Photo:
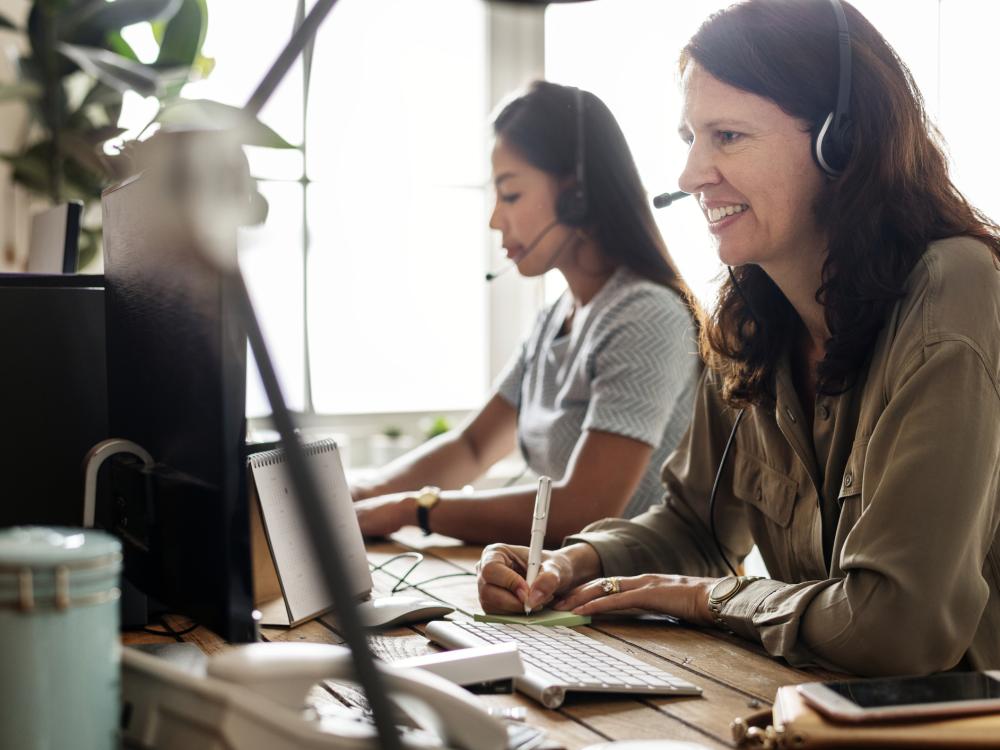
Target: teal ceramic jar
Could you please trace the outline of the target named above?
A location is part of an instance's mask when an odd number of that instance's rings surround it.
[[[92,530],[46,527],[17,527],[0,530],[0,747],[22,750],[111,750],[117,747],[117,719],[119,711],[119,577],[122,557],[119,542],[108,534]]]

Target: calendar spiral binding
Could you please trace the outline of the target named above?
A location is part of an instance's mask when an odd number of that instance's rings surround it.
[[[261,452],[250,456],[249,461],[252,468],[258,468],[283,464],[285,460],[285,449],[279,448]],[[338,450],[337,442],[332,439],[323,439],[303,445],[303,450],[307,456],[317,455]]]

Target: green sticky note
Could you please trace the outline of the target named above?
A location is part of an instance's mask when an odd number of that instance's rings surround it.
[[[565,626],[570,627],[590,624],[591,617],[577,614],[567,611],[542,610],[528,615],[512,615],[474,614],[474,620],[478,622],[551,626]]]

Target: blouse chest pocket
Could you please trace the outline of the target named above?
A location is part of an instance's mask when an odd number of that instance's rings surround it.
[[[733,490],[736,497],[753,506],[775,523],[784,528],[788,527],[791,521],[797,494],[797,484],[794,480],[756,459],[744,456],[735,461]]]

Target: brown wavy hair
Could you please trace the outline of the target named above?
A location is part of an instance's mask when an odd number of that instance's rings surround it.
[[[942,138],[928,118],[921,95],[907,66],[871,23],[852,6],[843,1],[851,38],[852,80],[850,102],[852,149],[843,173],[827,182],[814,208],[817,224],[825,230],[829,245],[816,300],[823,305],[830,336],[818,373],[817,393],[836,394],[851,388],[893,306],[905,293],[906,278],[930,242],[961,234],[979,239],[1000,259],[1000,227],[967,201],[950,179]],[[710,16],[681,51],[680,72],[693,62],[722,82],[771,100],[789,115],[819,128],[835,103],[839,74],[839,56],[836,18],[830,0],[747,0]],[[701,329],[700,345],[705,362],[720,374],[724,398],[733,406],[772,403],[775,363],[799,324],[793,307],[759,266],[748,265],[733,269],[738,286],[730,278],[722,285],[714,313]]]

